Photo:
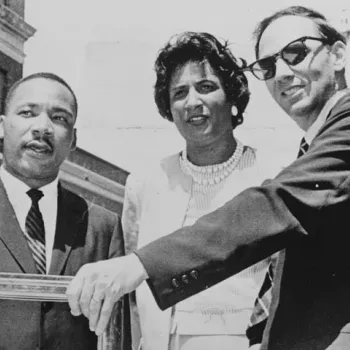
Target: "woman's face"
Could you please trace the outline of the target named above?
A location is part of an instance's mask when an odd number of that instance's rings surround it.
[[[225,93],[221,82],[219,78],[213,71],[210,65],[207,61],[201,62],[195,62],[191,61],[177,68],[171,78],[169,87],[170,107],[174,122],[178,130],[185,140],[188,146],[207,146],[221,139],[222,135],[232,132],[231,111],[232,104],[227,102]]]

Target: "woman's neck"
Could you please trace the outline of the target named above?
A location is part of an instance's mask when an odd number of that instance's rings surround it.
[[[204,166],[218,164],[222,163],[228,160],[233,154],[236,148],[237,142],[233,136],[232,131],[225,139],[221,139],[216,143],[208,145],[191,145],[187,144],[187,157],[190,162],[195,165],[200,166]]]

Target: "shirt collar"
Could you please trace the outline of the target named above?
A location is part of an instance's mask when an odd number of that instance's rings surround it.
[[[306,132],[304,137],[309,146],[325,122],[329,113],[331,110],[341,98],[349,92],[349,89],[345,89],[335,93],[327,102],[321,111],[319,115],[315,121]]]
[[[11,197],[14,197],[16,195],[23,196],[30,188],[29,186],[14,176],[5,169],[3,165],[0,168],[0,177],[3,183],[8,195],[10,193]],[[58,189],[58,177],[55,180],[39,189],[44,193],[44,198],[57,197]]]

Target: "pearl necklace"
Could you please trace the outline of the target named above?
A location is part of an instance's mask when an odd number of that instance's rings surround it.
[[[195,183],[206,186],[212,186],[219,183],[228,177],[233,171],[236,167],[240,159],[243,152],[243,144],[238,140],[236,140],[237,143],[236,148],[232,156],[228,160],[223,163],[205,166],[199,166],[195,165],[188,160],[187,154],[187,150],[182,151],[180,158],[180,165],[182,169],[186,174],[190,175]]]

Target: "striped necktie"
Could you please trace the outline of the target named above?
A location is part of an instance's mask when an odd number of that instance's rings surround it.
[[[309,146],[304,137],[303,137],[300,144],[299,151],[297,156],[298,158],[305,154],[308,150]]]
[[[262,341],[263,333],[266,326],[267,321],[269,314],[269,309],[271,302],[272,296],[273,280],[275,269],[276,257],[274,262],[270,262],[262,285],[255,302],[253,310],[248,327],[246,333],[250,346],[261,343]]]
[[[35,189],[30,189],[27,193],[31,199],[32,203],[26,218],[25,225],[25,235],[27,239],[28,244],[31,250],[39,274],[46,274],[46,264],[45,241],[45,230],[43,218],[39,208],[38,202],[43,196],[42,191]]]
[[[272,297],[273,279],[275,272],[275,262],[270,262],[270,263],[262,285],[257,298],[255,302],[253,310],[248,327],[246,331],[246,334],[249,340],[251,346],[255,344],[261,343],[263,335],[264,330],[266,326],[267,321],[269,314],[269,309],[271,302]],[[309,146],[304,137],[303,137],[301,141],[298,154],[298,158],[304,155],[308,150]]]

